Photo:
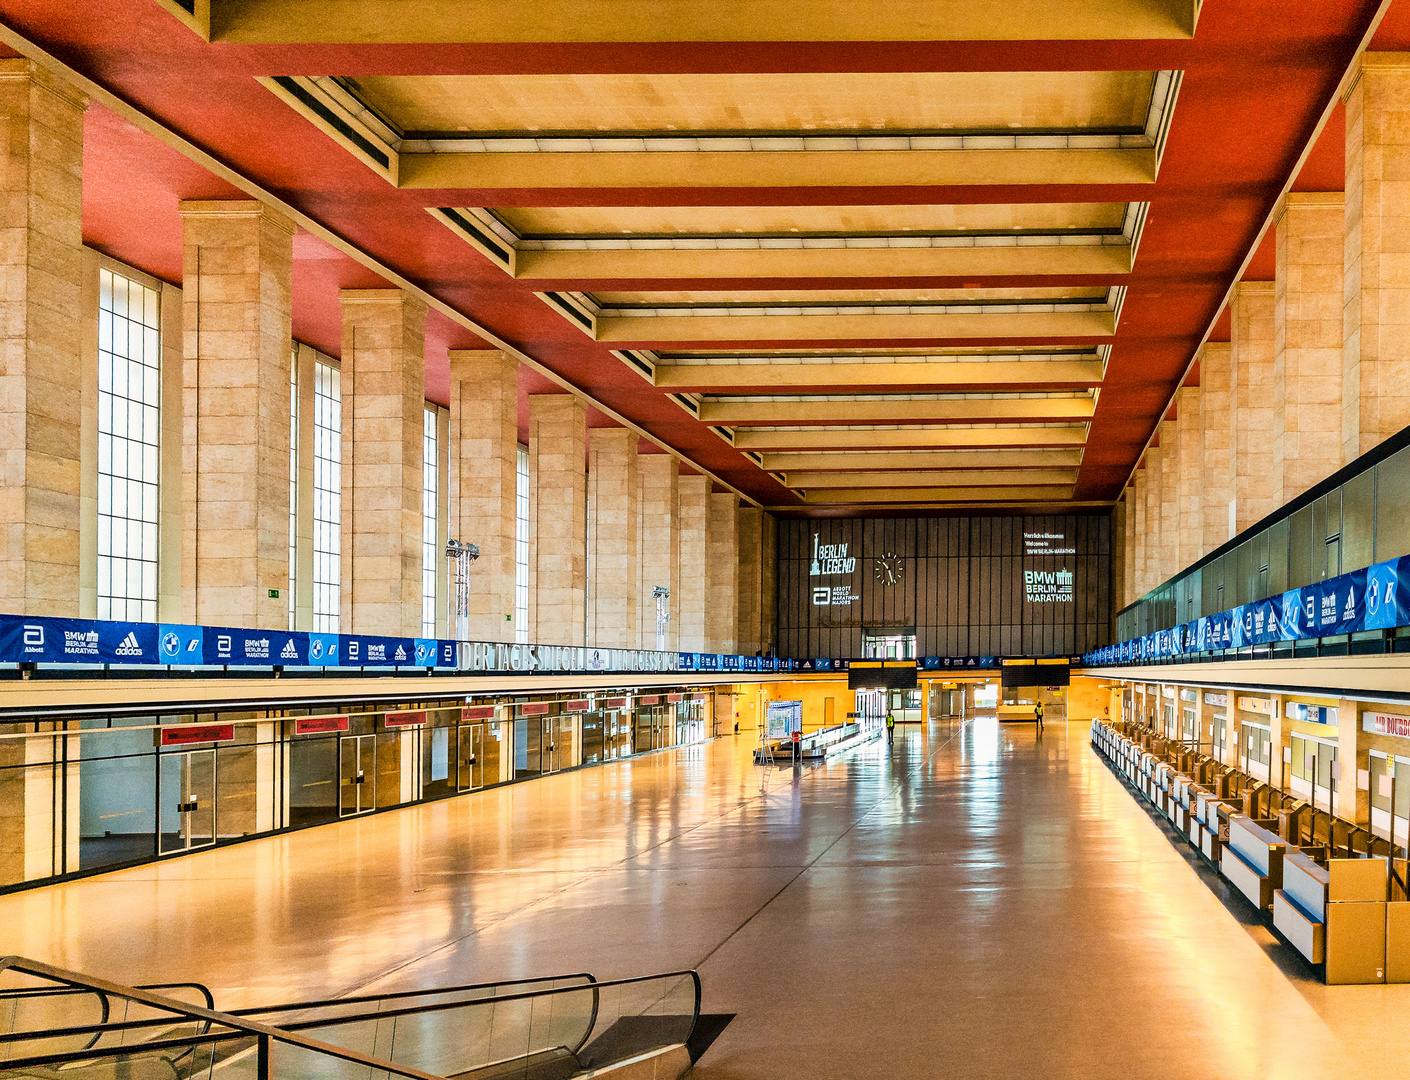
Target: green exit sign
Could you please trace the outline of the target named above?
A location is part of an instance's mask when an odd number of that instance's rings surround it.
[[[268,594],[269,598],[277,599],[280,595],[280,591],[277,589],[269,589]]]

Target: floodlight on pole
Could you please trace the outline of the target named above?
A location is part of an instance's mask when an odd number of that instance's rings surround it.
[[[666,651],[666,630],[670,617],[668,603],[670,595],[670,591],[668,587],[658,585],[653,588],[652,596],[656,599],[657,613],[657,651]]]
[[[455,539],[449,539],[445,549],[446,558],[451,562],[454,584],[451,613],[457,642],[468,642],[469,586],[469,566],[481,555],[477,544],[463,543]]]

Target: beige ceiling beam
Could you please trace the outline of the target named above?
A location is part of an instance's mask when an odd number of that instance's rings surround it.
[[[859,487],[893,488],[922,487],[947,488],[989,486],[1076,485],[1077,469],[1038,469],[1030,470],[958,469],[935,471],[797,471],[784,474],[783,482],[786,487],[797,490],[810,490],[818,488]]]
[[[1131,247],[1127,244],[1064,245],[1054,243],[1030,246],[761,248],[753,249],[631,249],[517,250],[514,262],[514,277],[529,280],[579,281],[703,279],[804,278],[961,277],[1124,275],[1131,270]]]
[[[1158,157],[1152,147],[1111,148],[903,150],[500,152],[403,152],[398,155],[397,185],[409,189],[459,189],[780,188],[988,186],[1031,185],[1154,184]]]
[[[792,450],[873,450],[881,448],[1080,447],[1085,444],[1086,425],[1023,427],[1005,425],[996,427],[868,428],[841,429],[813,427],[783,430],[755,430],[740,428],[733,433],[734,448],[744,451]]]
[[[784,424],[911,423],[930,421],[1019,421],[1091,419],[1095,403],[1089,396],[1078,397],[990,399],[983,398],[826,400],[821,398],[797,400],[732,401],[702,400],[699,404],[699,420],[714,425]]]
[[[1051,0],[1041,4],[1015,4],[1006,0],[858,0],[842,5],[822,0],[645,0],[625,4],[620,0],[475,0],[211,0],[198,0],[196,7],[209,23],[186,20],[212,40],[264,44],[299,43],[391,44],[450,43],[834,41],[1067,40],[1185,39],[1193,36],[1197,7],[1194,0]],[[171,10],[179,7],[175,0],[161,0]]]
[[[1020,450],[991,449],[978,451],[962,450],[791,452],[760,454],[765,471],[791,473],[801,471],[979,469],[995,470],[1076,468],[1081,462],[1081,450],[1049,449]]]
[[[810,505],[829,504],[865,504],[876,505],[910,503],[992,501],[1060,501],[1070,499],[1074,489],[1070,486],[983,486],[970,488],[912,488],[890,489],[864,488],[827,488],[800,493],[803,502]]]
[[[655,366],[655,385],[662,388],[707,390],[716,388],[767,389],[782,387],[863,386],[886,387],[957,386],[1017,386],[1028,385],[1092,387],[1101,385],[1104,366],[1100,360],[1082,359],[1055,360],[971,361],[856,363],[745,363],[675,364],[659,361]]]
[[[928,314],[746,315],[622,316],[599,315],[596,321],[596,339],[603,342],[640,344],[748,341],[794,342],[807,341],[960,340],[1108,338],[1115,334],[1115,314],[1109,310],[970,314],[951,312]]]

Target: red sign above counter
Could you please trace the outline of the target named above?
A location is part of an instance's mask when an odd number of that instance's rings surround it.
[[[462,709],[462,721],[479,721],[490,720],[495,717],[497,706],[491,705],[466,707]]]
[[[214,724],[212,725],[189,725],[177,727],[162,728],[160,732],[160,745],[165,747],[203,743],[233,741],[234,737],[234,724]]]
[[[519,714],[525,716],[533,716],[546,715],[550,712],[551,703],[547,702],[532,702],[519,705]]]
[[[341,716],[309,717],[295,718],[295,734],[312,734],[348,731],[350,723],[348,715]]]
[[[1363,712],[1363,730],[1370,733],[1406,737],[1410,737],[1410,716],[1406,716],[1371,712]]]
[[[423,710],[387,713],[384,718],[384,725],[389,728],[415,726],[420,726],[425,724],[427,720],[427,713]]]
[[[660,695],[652,695],[648,696],[638,696],[637,701],[638,705],[655,705],[660,703],[661,699]]]
[[[667,703],[681,703],[684,699],[684,695],[678,693],[676,694],[667,694],[666,699]]]
[[[565,702],[563,708],[565,712],[573,713],[576,712],[587,712],[590,708],[590,703],[588,699],[575,699]]]
[[[623,709],[628,707],[628,699],[625,697],[612,698],[604,699],[601,704],[604,709]]]

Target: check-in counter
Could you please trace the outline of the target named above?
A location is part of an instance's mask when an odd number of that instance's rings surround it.
[[[1227,848],[1220,863],[1220,873],[1261,910],[1271,908],[1274,893],[1282,886],[1282,866],[1286,845],[1280,837],[1243,815],[1234,815],[1229,818],[1229,836]]]
[[[1332,859],[1323,867],[1295,851],[1284,858],[1283,886],[1275,893],[1273,919],[1275,928],[1312,963],[1324,963],[1327,984],[1378,984],[1387,980],[1388,908],[1389,867],[1384,857]]]

